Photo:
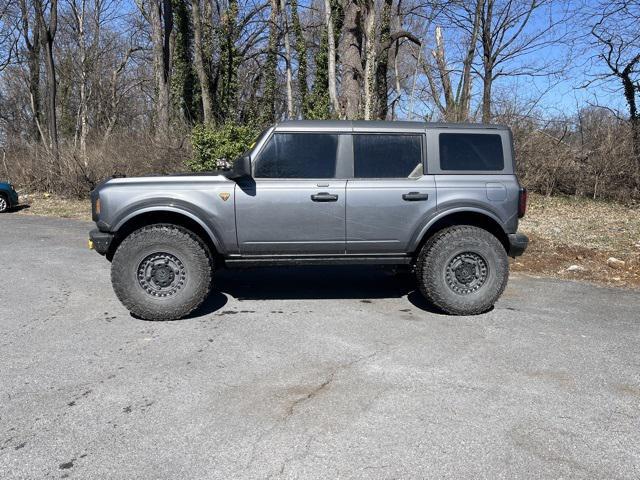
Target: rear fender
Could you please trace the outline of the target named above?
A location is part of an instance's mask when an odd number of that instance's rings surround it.
[[[503,223],[496,214],[484,208],[467,206],[467,207],[450,208],[444,211],[440,212],[435,216],[431,218],[427,222],[417,229],[412,238],[409,249],[410,252],[416,252],[421,246],[426,237],[430,235],[429,230],[440,221],[444,221],[448,217],[458,214],[471,213],[469,214],[481,215],[489,219],[499,226],[504,238],[499,238],[504,244],[507,240],[507,235]]]

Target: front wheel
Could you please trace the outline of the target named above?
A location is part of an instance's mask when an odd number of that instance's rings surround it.
[[[8,206],[9,206],[7,198],[2,194],[0,194],[0,213],[2,213],[8,210]]]
[[[456,315],[470,315],[482,313],[490,309],[501,295],[507,284],[509,270],[507,254],[503,246],[497,238],[489,232],[480,228],[471,226],[453,226],[440,231],[433,238],[426,242],[419,255],[416,272],[419,288],[426,299],[445,312]]]
[[[111,275],[112,284],[117,297],[130,312],[141,318],[151,320],[170,320],[182,318],[197,308],[209,295],[213,266],[209,250],[196,235],[185,229],[172,225],[159,224],[144,227],[131,233],[118,247],[113,257]]]

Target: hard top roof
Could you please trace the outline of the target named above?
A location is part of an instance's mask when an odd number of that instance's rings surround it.
[[[428,128],[477,129],[505,130],[509,128],[505,125],[473,123],[455,123],[433,122],[405,121],[360,121],[338,120],[288,120],[277,123],[274,127],[276,131],[307,131],[312,130],[335,131],[391,131],[395,130],[400,131],[422,131]]]

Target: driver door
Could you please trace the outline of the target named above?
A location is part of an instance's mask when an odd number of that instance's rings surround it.
[[[345,254],[345,223],[346,179],[341,179],[338,155],[344,135],[334,133],[274,132],[254,161],[252,178],[243,179],[237,184],[235,197],[238,242],[241,255]]]

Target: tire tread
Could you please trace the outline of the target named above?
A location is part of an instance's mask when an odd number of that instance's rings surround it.
[[[506,287],[509,273],[507,256],[501,243],[493,234],[481,228],[468,225],[459,225],[446,228],[438,232],[425,243],[419,254],[416,267],[416,272],[419,288],[423,296],[430,302],[444,312],[455,315],[474,315],[483,313],[493,306]],[[464,302],[452,300],[452,297],[447,298],[442,288],[448,288],[441,277],[437,272],[437,267],[435,263],[435,258],[440,249],[446,245],[450,245],[463,240],[468,241],[471,237],[477,242],[482,242],[501,252],[504,256],[503,268],[501,272],[502,280],[499,284],[497,289],[483,301],[472,307]],[[501,266],[495,266],[492,268],[501,268]]]
[[[200,306],[209,294],[214,264],[213,257],[209,249],[197,235],[182,227],[171,224],[154,224],[137,229],[124,239],[115,252],[112,264],[111,275],[112,285],[117,297],[126,308],[140,318],[151,320],[170,320],[184,317]],[[197,265],[202,274],[200,280],[195,289],[196,294],[192,297],[188,303],[172,307],[168,306],[160,313],[146,307],[135,300],[130,289],[119,280],[126,277],[128,269],[132,267],[120,259],[128,249],[134,249],[145,246],[145,238],[150,234],[160,233],[165,237],[167,242],[177,242],[187,246],[197,257],[206,258],[206,264]]]

